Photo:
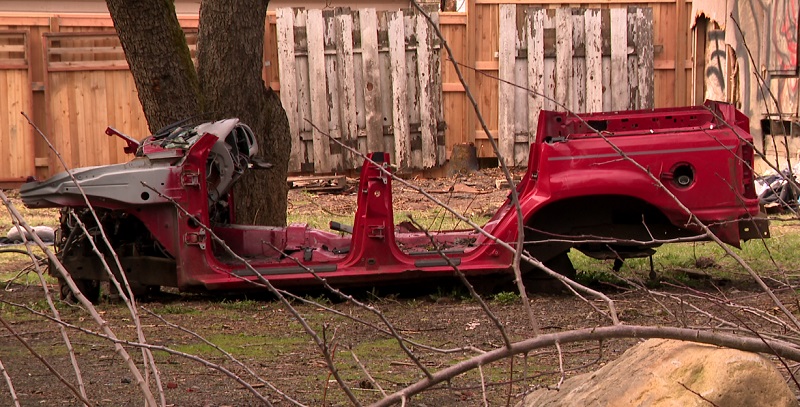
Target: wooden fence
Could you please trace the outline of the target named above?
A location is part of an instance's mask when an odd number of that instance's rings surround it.
[[[424,15],[408,11],[390,11],[376,12],[373,8],[353,12],[348,8],[323,10],[277,9],[276,28],[281,100],[289,118],[293,141],[290,162],[290,171],[308,170],[321,173],[356,168],[361,165],[361,159],[330,140],[328,136],[362,152],[383,151],[393,153],[393,163],[404,169],[429,169],[445,163],[444,126],[441,99],[440,42]],[[439,16],[433,13],[434,22]]]
[[[527,163],[529,145],[535,136],[540,109],[582,112],[651,108],[654,104],[653,95],[653,57],[652,8],[583,9],[558,8],[554,10],[514,5],[501,5],[498,61],[499,79],[498,102],[498,150],[510,165],[522,165]]]
[[[475,142],[480,157],[494,157],[455,71],[429,28],[423,36],[419,17],[409,13],[382,13],[341,9],[328,12],[285,10],[268,14],[265,35],[265,82],[279,92],[292,120],[294,136],[292,171],[325,173],[350,168],[356,164],[337,149],[325,144],[308,122],[323,123],[322,130],[365,151],[385,150],[398,154],[401,165],[415,169],[436,167],[446,160],[454,144]],[[511,92],[499,77],[524,86],[537,83],[529,71],[541,68],[541,92],[580,110],[598,107],[597,88],[602,89],[602,109],[609,110],[622,106],[635,107],[683,105],[688,101],[685,81],[676,80],[690,68],[684,46],[675,46],[676,40],[688,43],[687,32],[675,34],[675,16],[686,16],[686,2],[645,3],[653,8],[651,25],[648,8],[628,9],[626,3],[602,4],[584,3],[585,9],[561,9],[556,3],[537,8],[496,3],[492,0],[471,0],[471,13],[438,13],[439,27],[453,53],[493,135],[500,138],[502,149],[518,164],[523,164],[535,109],[540,102],[545,109],[555,107],[517,87]],[[31,108],[33,118],[56,143],[71,166],[96,165],[127,160],[120,141],[103,135],[108,124],[138,139],[148,134],[133,84],[108,15],[0,15],[0,33],[27,39],[25,63],[0,72],[13,72],[26,78],[18,87],[6,87],[0,98]],[[60,171],[62,166],[25,124],[20,126],[27,147],[12,147],[5,123],[0,130],[2,152],[13,150],[20,162],[2,160],[2,178],[8,181],[35,174],[41,177]],[[185,30],[197,30],[197,16],[178,16]],[[652,82],[644,83],[649,68],[644,63],[647,52],[653,52]],[[591,50],[599,19],[600,57]],[[627,28],[630,22],[653,27],[652,33]],[[612,44],[611,38],[624,25],[626,38]],[[352,33],[352,44],[331,40]],[[629,85],[625,91],[614,86],[625,76]],[[529,64],[528,52],[540,52],[543,57],[533,56],[534,64]],[[309,18],[323,21],[323,25],[308,24]],[[559,24],[572,24],[572,30],[561,30]],[[428,41],[428,47],[417,47],[417,41]],[[312,45],[318,52],[321,44],[322,55],[312,55]],[[644,45],[652,34],[652,49]],[[391,78],[405,78],[405,86]],[[598,86],[597,67],[603,77]]]

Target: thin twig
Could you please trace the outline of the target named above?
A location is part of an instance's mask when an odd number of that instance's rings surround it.
[[[364,365],[359,359],[354,351],[350,348],[350,352],[354,360],[360,369],[367,379],[373,386],[379,390],[383,397],[386,397],[387,395],[383,388],[380,385],[370,374]]]
[[[20,407],[19,399],[17,395],[11,378],[5,368],[1,360],[0,361],[0,372],[4,378],[6,382],[12,399],[15,407]]]
[[[293,316],[301,325],[307,334],[312,338],[325,359],[327,365],[340,387],[345,393],[353,404],[360,406],[361,404],[341,377],[338,370],[333,362],[331,354],[327,350],[326,345],[315,331],[295,308],[291,304],[281,292],[275,288],[273,284],[254,268],[249,262],[234,251],[211,228],[206,225],[199,219],[189,212],[173,198],[168,196],[141,180],[141,184],[172,204],[181,213],[188,218],[192,220],[202,229],[228,254],[245,266],[249,272],[253,274],[268,290],[278,298],[281,303]]]
[[[272,384],[265,380],[248,366],[236,358],[231,354],[219,346],[197,333],[185,327],[170,322],[160,315],[144,307],[139,307],[152,316],[158,319],[168,326],[186,333],[198,339],[207,345],[213,348],[225,356],[229,360],[241,367],[258,381],[270,389],[278,394],[287,401],[297,406],[305,406],[281,391]],[[269,401],[258,393],[253,388],[252,391],[264,402],[269,403]]]
[[[482,365],[478,365],[479,375],[480,373],[481,390],[483,405],[486,407],[488,407],[488,403],[486,389],[486,384],[484,375]]]
[[[512,267],[523,307],[526,312],[534,336],[539,335],[539,325],[532,308],[521,274],[520,263],[524,239],[524,220],[517,190],[514,183],[513,178],[503,156],[500,152],[496,141],[492,134],[472,93],[457,64],[452,64],[458,78],[463,87],[478,120],[489,141],[508,184],[510,200],[516,214],[517,237],[516,248],[513,252]],[[412,4],[426,19],[445,49],[451,62],[455,60],[454,54],[435,21],[431,17],[421,6],[417,0],[410,0]]]

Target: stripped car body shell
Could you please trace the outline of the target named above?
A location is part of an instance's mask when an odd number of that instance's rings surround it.
[[[300,223],[279,228],[237,224],[230,187],[255,154],[254,141],[234,118],[225,124],[206,124],[188,130],[183,144],[168,144],[153,135],[136,148],[137,156],[130,163],[73,171],[94,206],[103,209],[104,227],[117,230],[112,238],[128,278],[147,286],[170,285],[188,291],[252,288],[253,272],[224,251],[195,220],[168,201],[173,200],[195,218],[208,226],[238,255],[247,259],[255,271],[279,287],[319,286],[319,276],[336,285],[372,285],[381,282],[413,282],[425,277],[450,276],[454,265],[469,276],[491,275],[508,280],[512,254],[493,239],[517,246],[517,218],[508,199],[482,228],[494,238],[470,229],[424,233],[396,229],[393,214],[389,154],[371,153],[361,169],[352,235],[314,229]],[[541,111],[536,139],[531,145],[527,174],[516,187],[526,227],[525,249],[547,265],[570,263],[565,254],[573,247],[597,258],[623,258],[650,255],[654,248],[671,239],[706,239],[691,215],[708,225],[720,239],[737,247],[742,239],[768,236],[767,223],[754,220],[760,212],[753,188],[752,145],[747,118],[727,103],[709,102],[706,106],[578,115]],[[85,206],[72,180],[62,173],[46,181],[26,184],[20,192],[27,206],[81,208]],[[98,263],[78,237],[62,235],[60,245],[64,262],[77,279],[104,280]],[[75,229],[67,220],[61,225],[66,231]],[[560,272],[575,273],[570,264]]]

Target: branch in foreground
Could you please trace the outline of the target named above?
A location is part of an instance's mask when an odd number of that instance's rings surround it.
[[[61,382],[86,406],[90,406],[92,405],[86,397],[65,378],[43,357],[34,349],[31,346],[25,339],[20,336],[2,316],[0,316],[0,322],[30,353],[32,355],[37,359]]]
[[[126,290],[122,290],[104,255],[98,256],[110,278],[117,288],[131,315],[139,341],[144,343],[146,340],[137,311],[135,299],[132,290],[118,256],[111,243],[93,206],[83,188],[74,175],[61,154],[39,128],[25,112],[21,112],[33,129],[38,133],[58,159],[79,192],[93,219],[99,227],[99,235],[108,250]],[[153,357],[147,349],[142,349],[143,363],[145,367],[145,376],[149,370],[153,372],[160,398],[161,404],[166,404],[164,392],[159,373]],[[152,392],[147,384],[147,390],[143,390],[149,404],[156,406],[155,400],[150,400]],[[76,287],[68,283],[69,287],[78,298],[83,295],[75,292]],[[95,246],[94,238],[88,240]]]
[[[19,223],[31,237],[33,241],[37,244],[75,295],[80,304],[88,311],[92,318],[100,327],[107,336],[111,338],[118,338],[109,325],[98,312],[91,302],[84,296],[72,278],[70,274],[63,266],[55,255],[33,230],[7,196],[0,189],[0,198],[4,203],[11,214],[19,221]],[[114,343],[114,349],[128,367],[136,382],[143,394],[147,405],[153,407],[158,406],[152,392],[133,359],[124,347],[118,343]]]
[[[432,386],[489,363],[544,347],[553,346],[557,343],[564,344],[576,342],[612,339],[617,338],[652,338],[673,339],[720,346],[751,352],[770,354],[795,361],[800,361],[800,349],[787,342],[737,336],[709,331],[682,328],[616,325],[607,327],[589,328],[544,335],[514,343],[511,349],[500,348],[464,361],[435,373],[433,380],[423,379],[371,405],[371,407],[383,407],[390,406],[428,389]]]

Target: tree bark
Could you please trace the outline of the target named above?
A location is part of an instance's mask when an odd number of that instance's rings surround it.
[[[153,132],[167,125],[196,115],[201,112],[201,99],[197,76],[185,38],[185,34],[178,21],[173,2],[169,0],[143,0],[137,1],[115,0],[107,0],[107,5],[119,37],[134,80],[150,131]]]
[[[152,132],[169,124],[202,114],[204,119],[238,118],[253,130],[257,138],[260,158],[273,164],[273,168],[265,171],[248,170],[234,188],[235,214],[238,223],[280,226],[286,225],[287,193],[286,180],[290,150],[290,137],[288,120],[277,95],[265,85],[262,78],[263,54],[267,0],[203,0],[201,4],[197,52],[198,68],[194,67],[184,34],[179,24],[172,0],[144,0],[138,1],[106,0],[131,69],[149,127]]]
[[[201,91],[205,98],[207,111],[214,118],[236,117],[250,126],[257,138],[260,158],[272,164],[274,168],[264,171],[248,171],[234,188],[235,208],[238,223],[277,225],[285,225],[288,189],[286,182],[290,149],[290,136],[288,119],[277,95],[266,86],[262,78],[264,38],[267,2],[262,0],[204,0],[201,5],[198,44],[198,74]]]

